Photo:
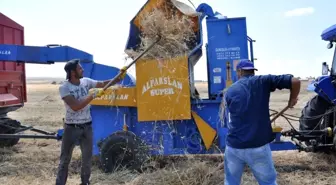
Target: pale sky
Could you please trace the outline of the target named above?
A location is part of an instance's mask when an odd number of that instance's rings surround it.
[[[201,3],[207,3],[215,10],[228,17],[247,17],[247,31],[249,36],[256,41],[254,45],[254,55],[258,60],[254,63],[259,70],[257,74],[279,74],[290,73],[296,76],[304,77],[321,75],[322,62],[326,61],[330,67],[332,59],[332,50],[326,49],[327,43],[321,40],[321,34],[324,29],[336,23],[333,18],[336,17],[336,0],[330,0],[319,1],[313,0],[295,0],[290,1],[278,0],[191,0],[196,7]],[[120,1],[104,0],[94,1],[90,0],[60,0],[56,1],[46,0],[0,0],[0,12],[22,25],[25,29],[25,45],[44,46],[48,44],[57,44],[66,45],[80,49],[92,54],[95,62],[118,67],[125,65],[124,56],[124,49],[128,38],[129,28],[129,23],[147,0],[124,0]],[[65,77],[63,68],[64,63],[48,65],[28,64],[26,72],[28,77]],[[206,80],[207,76],[206,70],[205,51],[203,57],[196,66],[195,73],[195,80]],[[204,20],[203,25],[204,42],[207,42]],[[129,71],[134,75],[134,66]]]

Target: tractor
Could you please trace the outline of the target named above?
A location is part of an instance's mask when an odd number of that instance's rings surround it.
[[[335,109],[336,97],[336,80],[336,46],[334,50],[332,65],[330,70],[326,62],[322,62],[322,75],[317,78],[308,86],[307,90],[315,92],[316,94],[313,98],[308,101],[306,105],[303,109],[301,113],[299,131],[300,134],[296,136],[301,142],[302,147],[310,151],[322,151],[329,152],[335,150],[336,142],[336,136],[335,117],[336,113]],[[321,39],[328,42],[327,49],[332,49],[336,41],[336,25],[333,25],[323,31],[321,35]]]

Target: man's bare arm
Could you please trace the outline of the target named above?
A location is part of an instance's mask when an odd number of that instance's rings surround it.
[[[300,80],[296,78],[292,78],[291,80],[292,82],[290,97],[293,98],[297,98],[300,92],[301,82]]]
[[[301,85],[301,81],[298,79],[293,77],[291,80],[291,85],[292,83],[290,91],[289,103],[289,106],[292,107],[296,104],[298,99],[297,99],[300,92]]]
[[[77,100],[71,95],[64,97],[63,99],[69,106],[72,110],[76,111],[80,110],[86,106],[94,99],[92,95],[89,95],[88,97],[81,101]]]

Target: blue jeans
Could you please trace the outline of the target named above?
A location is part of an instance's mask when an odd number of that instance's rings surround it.
[[[277,185],[276,180],[277,173],[275,169],[272,157],[271,149],[269,144],[256,148],[242,149],[237,149],[226,146],[224,158],[225,174],[225,185],[238,185],[240,184],[245,165],[249,166],[254,176],[260,185]]]

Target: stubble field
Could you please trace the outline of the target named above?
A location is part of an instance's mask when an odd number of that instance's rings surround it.
[[[29,184],[36,185],[44,185],[55,184],[55,178],[59,160],[60,148],[61,143],[55,140],[45,140],[21,139],[17,145],[11,148],[4,148],[0,149],[0,184],[5,185],[25,185]],[[224,178],[224,172],[222,168],[217,168],[222,162],[223,157],[195,158],[191,157],[183,160],[168,160],[169,164],[162,168],[140,174],[134,172],[122,171],[111,174],[105,174],[101,172],[96,163],[94,163],[92,171],[92,184],[127,184],[132,185],[149,184],[162,185],[166,184],[171,185],[179,184],[187,185],[191,184],[208,185],[223,184]],[[332,156],[294,151],[284,151],[282,152],[273,152],[273,157],[278,175],[277,181],[279,185],[314,184],[336,184],[336,158]],[[17,119],[24,124],[33,126],[53,132],[62,127],[62,119],[64,116],[64,107],[58,93],[58,85],[51,84],[50,82],[35,82],[28,83],[28,101],[24,108],[9,114],[10,117]],[[80,151],[77,146],[74,151],[72,160],[69,169],[68,184],[80,184]],[[279,111],[286,105],[289,95],[287,90],[283,90],[272,93],[270,108]],[[299,115],[306,102],[314,95],[306,91],[307,82],[303,82],[298,105],[293,109],[286,112],[290,114]],[[242,179],[242,184],[257,184],[252,174],[247,167]],[[291,128],[281,117],[276,124],[285,128]],[[206,86],[201,83],[197,85],[200,92],[205,92]],[[298,127],[297,122],[293,126]]]

